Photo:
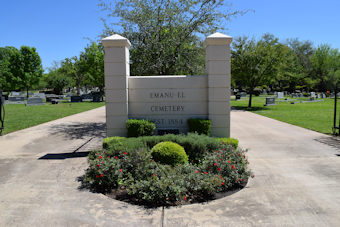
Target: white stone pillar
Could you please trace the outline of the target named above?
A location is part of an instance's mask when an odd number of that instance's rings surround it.
[[[208,110],[209,118],[212,122],[211,129],[211,136],[222,137],[230,137],[230,79],[231,75],[230,68],[230,44],[232,40],[232,37],[225,35],[221,33],[214,33],[206,38],[205,42],[206,52],[206,71],[208,75]]]
[[[105,82],[106,104],[106,116],[107,136],[127,136],[126,121],[128,118],[128,78],[130,74],[129,55],[129,49],[131,45],[128,39],[116,34],[101,40],[104,47],[104,66]]]

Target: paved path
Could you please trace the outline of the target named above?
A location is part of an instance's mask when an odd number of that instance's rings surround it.
[[[250,148],[248,155],[255,178],[250,180],[246,188],[227,197],[203,204],[196,204],[179,207],[166,208],[163,213],[162,208],[149,210],[107,198],[103,195],[80,190],[77,178],[82,175],[86,166],[86,152],[100,146],[100,139],[105,136],[105,109],[103,107],[75,115],[9,134],[0,138],[0,226],[162,226],[233,226],[340,226],[340,143],[328,136],[277,121],[247,112],[235,111],[231,112],[232,124],[232,136],[240,139],[241,146]],[[77,150],[77,155],[70,155],[70,153]]]

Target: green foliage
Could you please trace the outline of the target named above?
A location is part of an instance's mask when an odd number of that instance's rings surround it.
[[[114,33],[118,33],[129,39],[132,45],[130,54],[132,63],[131,70],[131,75],[176,75],[187,74],[191,75],[204,74],[204,50],[200,36],[206,36],[223,29],[230,17],[244,13],[239,11],[233,11],[228,3],[222,0],[213,1],[195,0],[180,1],[178,0],[170,0],[165,2],[161,0],[101,0],[99,5],[101,9],[107,12],[107,18],[103,19],[105,24],[104,37]],[[114,23],[110,23],[112,19],[114,19]]]
[[[216,140],[224,144],[226,144],[230,145],[234,148],[236,148],[234,149],[238,148],[238,145],[239,141],[237,139],[233,138],[216,138]]]
[[[117,137],[108,137],[103,139],[103,149],[107,149],[111,146],[109,145],[112,144],[118,143],[123,140],[125,139],[125,137],[121,137],[115,136]]]
[[[270,35],[266,34],[258,42],[254,39],[249,40],[247,37],[242,37],[238,38],[234,41],[232,45],[233,49],[231,53],[232,56],[231,67],[233,79],[239,85],[247,88],[249,92],[250,96],[249,102],[248,106],[251,107],[252,102],[252,95],[255,87],[259,86],[264,85],[270,81],[276,75],[279,64],[279,56],[276,51],[277,50],[278,40]]]
[[[31,88],[38,83],[43,71],[42,68],[40,56],[37,52],[35,47],[22,46],[19,51],[14,47],[10,47],[0,48],[0,83],[1,87],[5,90],[20,90],[24,89],[27,90]]]
[[[71,87],[72,80],[71,79],[65,72],[56,66],[56,67],[50,69],[50,72],[45,76],[44,77],[44,81],[46,85],[45,89],[46,88],[53,89],[53,92],[56,94],[62,94],[64,88],[69,87]]]
[[[183,147],[175,143],[171,142],[163,142],[156,144],[151,150],[152,156],[156,162],[159,162],[163,164],[167,164],[173,166],[180,164],[188,163],[188,157]]]
[[[198,163],[194,164],[185,163],[173,166],[169,165],[164,165],[153,160],[152,152],[150,152],[149,145],[145,141],[151,141],[151,137],[138,137],[140,138],[112,139],[112,143],[107,150],[97,151],[91,152],[89,156],[89,166],[84,177],[84,183],[89,184],[91,188],[97,191],[110,193],[114,189],[119,199],[119,192],[127,193],[130,200],[138,203],[151,206],[176,205],[189,201],[205,201],[213,198],[216,193],[220,192],[224,192],[230,189],[244,185],[251,173],[247,166],[249,165],[244,151],[239,149],[235,149],[231,146],[217,142],[215,138],[210,138],[219,144],[214,150],[206,151]],[[144,143],[134,149],[124,150],[124,146],[131,143],[136,144],[143,139]],[[179,137],[185,138],[187,136],[173,135],[166,135],[164,136],[159,136],[158,140],[165,140],[160,137],[170,138],[179,140]],[[116,147],[110,146],[114,144],[118,144],[123,143],[121,150]],[[196,139],[200,137],[205,140],[206,136],[198,135],[193,135]]]
[[[126,121],[126,124],[128,137],[150,136],[154,134],[153,133],[155,129],[156,128],[154,123],[146,120],[130,119]]]
[[[199,134],[204,134],[210,136],[210,134],[211,120],[199,119],[193,118],[189,118],[191,119],[188,119],[189,132],[195,132]]]

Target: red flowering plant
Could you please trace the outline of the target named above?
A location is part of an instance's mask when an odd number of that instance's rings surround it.
[[[209,154],[206,154],[204,158],[199,165],[202,172],[208,172],[212,174],[215,174],[217,178],[221,179],[221,184],[222,186],[219,191],[224,191],[232,187],[236,186],[240,186],[244,184],[251,174],[251,172],[248,168],[249,163],[246,155],[246,151],[239,148],[235,149],[227,144],[221,143],[220,148]]]
[[[223,142],[219,142],[214,138],[198,135],[191,136],[177,135],[158,137],[121,138],[110,140],[105,149],[98,151],[94,151],[89,154],[89,166],[84,177],[83,183],[88,184],[90,188],[96,191],[107,193],[124,191],[130,200],[136,202],[146,205],[154,206],[167,205],[175,205],[197,201],[205,201],[214,198],[216,193],[226,191],[234,187],[243,185],[247,180],[252,172],[247,168],[248,162],[244,150],[234,147]],[[189,163],[185,163],[173,165],[168,165],[157,161],[152,155],[151,148],[156,144],[165,140],[176,142],[184,147],[186,153],[189,149]],[[193,154],[195,150],[199,150],[199,155]]]

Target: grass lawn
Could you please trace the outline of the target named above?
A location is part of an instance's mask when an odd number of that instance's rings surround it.
[[[237,109],[241,109],[250,111],[254,113],[258,114],[275,119],[295,125],[316,131],[327,134],[331,134],[333,125],[334,103],[334,99],[322,99],[325,100],[321,102],[309,103],[302,103],[290,104],[290,102],[277,102],[276,100],[276,105],[265,107],[265,99],[264,95],[259,97],[254,97],[253,99],[252,108],[247,108],[249,98],[244,98],[240,101],[236,101],[232,97],[231,102],[231,106]],[[338,108],[340,108],[340,103],[338,103]]]
[[[47,103],[45,105],[37,106],[26,106],[23,104],[5,104],[5,122],[3,134],[5,134],[22,129],[34,126],[39,124],[57,119],[78,113],[93,109],[105,105],[105,102],[98,103],[92,102],[84,102],[80,103],[61,103],[54,105]]]

